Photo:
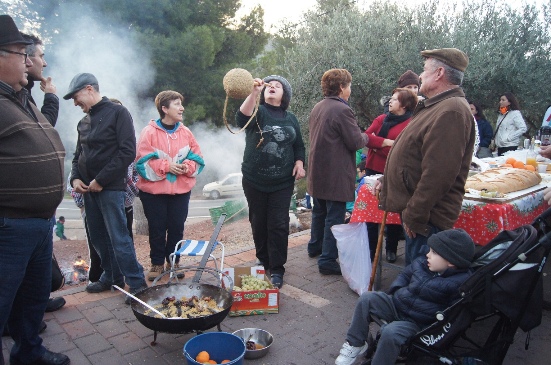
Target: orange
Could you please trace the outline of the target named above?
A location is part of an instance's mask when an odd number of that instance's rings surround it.
[[[206,351],[202,351],[197,355],[195,360],[200,363],[208,363],[209,359],[210,361],[210,356],[208,352]]]
[[[512,169],[513,165],[511,164],[502,164],[501,167],[511,167]]]
[[[534,166],[532,165],[526,165],[525,168],[527,170],[534,171],[536,170]]]
[[[523,168],[521,169],[525,168],[525,164],[521,161],[516,161],[513,165],[513,167],[518,168]]]
[[[229,363],[232,361],[228,360],[223,360],[221,363],[222,364]]]
[[[505,163],[508,164],[514,165],[515,162],[517,162],[517,160],[511,157],[510,157],[506,159]]]

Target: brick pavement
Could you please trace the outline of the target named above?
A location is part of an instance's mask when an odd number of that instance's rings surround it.
[[[318,273],[316,259],[309,259],[305,251],[309,236],[308,231],[289,237],[289,256],[284,286],[281,290],[280,310],[278,314],[244,317],[228,317],[221,323],[222,331],[232,332],[240,328],[255,327],[263,328],[274,335],[275,341],[266,357],[256,360],[245,360],[245,364],[333,364],[344,339],[357,297],[340,276],[323,276]],[[45,346],[53,351],[66,353],[71,359],[73,365],[101,364],[106,365],[141,364],[145,365],[186,364],[182,351],[184,343],[195,334],[174,335],[162,333],[158,334],[156,346],[150,346],[154,333],[138,322],[129,306],[124,304],[124,294],[116,292],[93,294],[86,293],[82,288],[71,288],[53,294],[66,297],[67,303],[62,310],[46,314],[44,318],[48,326],[42,336]],[[545,310],[542,325],[532,332],[530,351],[523,350],[525,334],[520,331],[503,364],[510,365],[516,364],[531,365],[548,363],[551,353],[549,344],[551,340],[551,314]],[[244,251],[226,256],[226,266],[251,265],[255,262],[254,250]],[[387,287],[398,271],[384,266],[382,288]],[[5,360],[9,358],[9,350],[13,344],[9,337],[4,337],[2,348]],[[403,265],[403,249],[400,244],[398,263]],[[546,293],[547,298],[551,290],[547,282]]]

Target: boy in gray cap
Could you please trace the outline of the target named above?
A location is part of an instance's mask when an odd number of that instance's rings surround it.
[[[403,270],[392,284],[388,292],[366,292],[359,298],[346,339],[335,362],[336,365],[352,365],[358,356],[366,351],[370,320],[372,314],[389,323],[381,329],[381,335],[371,363],[379,365],[394,364],[399,355],[401,347],[413,335],[434,321],[434,314],[448,307],[460,298],[459,286],[471,275],[470,266],[475,250],[474,243],[468,234],[462,229],[451,229],[431,235],[428,239],[429,252],[423,257],[419,257]]]

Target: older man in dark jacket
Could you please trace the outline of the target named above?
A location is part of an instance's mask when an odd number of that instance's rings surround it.
[[[68,92],[64,99],[74,99],[75,106],[80,106],[86,115],[78,124],[78,139],[72,166],[71,184],[75,192],[83,194],[87,222],[92,242],[101,259],[101,266],[104,271],[99,280],[87,286],[86,290],[91,293],[98,293],[110,289],[113,284],[123,287],[126,280],[132,294],[147,286],[142,267],[137,260],[133,242],[128,233],[124,205],[127,173],[128,167],[136,156],[136,143],[132,118],[126,108],[100,95],[98,82],[94,75],[87,73],[82,73],[75,76],[70,84]],[[130,304],[130,298],[125,301]]]
[[[412,262],[414,258],[420,255],[421,247],[426,244],[428,237],[438,231],[452,228],[459,215],[464,193],[464,188],[474,148],[476,126],[464,93],[460,86],[468,61],[467,55],[454,47],[420,52],[426,59],[423,73],[419,76],[422,82],[420,92],[428,98],[419,102],[408,126],[396,139],[387,159],[380,198],[379,207],[383,210],[400,213],[404,230],[406,234],[406,265]]]
[[[333,69],[326,72],[322,78],[322,90],[325,98],[314,106],[309,119],[310,143],[309,157],[308,192],[313,197],[314,203],[312,215],[311,238],[308,244],[308,254],[311,258],[319,255],[318,264],[320,273],[326,275],[341,275],[341,270],[337,262],[338,252],[335,239],[331,231],[333,225],[344,223],[346,208],[346,202],[354,200],[355,179],[356,173],[355,152],[367,144],[368,136],[361,132],[348,101],[351,91],[351,84],[352,78],[349,72],[343,69]]]
[[[0,15],[0,209],[0,334],[7,323],[14,342],[10,355],[10,365],[28,364],[66,365],[71,362],[66,355],[49,351],[42,345],[42,340],[38,335],[51,288],[52,260],[52,217],[63,197],[64,185],[64,147],[58,134],[42,113],[29,100],[27,91],[24,87],[27,83],[27,70],[33,65],[24,48],[29,42],[22,38],[12,18],[7,15]],[[5,363],[0,353],[0,365]]]

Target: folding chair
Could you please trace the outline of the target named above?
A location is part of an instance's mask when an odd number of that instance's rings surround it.
[[[206,240],[194,240],[186,239],[178,242],[175,247],[175,251],[170,254],[169,258],[171,266],[171,272],[170,277],[173,278],[175,274],[175,268],[176,260],[182,256],[187,256],[191,257],[198,256],[203,256],[206,254],[206,250],[210,242]],[[215,241],[212,247],[212,251],[208,253],[208,257],[214,261],[215,269],[219,271],[223,270],[224,261],[225,249],[224,245],[220,241]],[[218,262],[213,253],[217,246],[221,247],[220,267],[218,267]]]

